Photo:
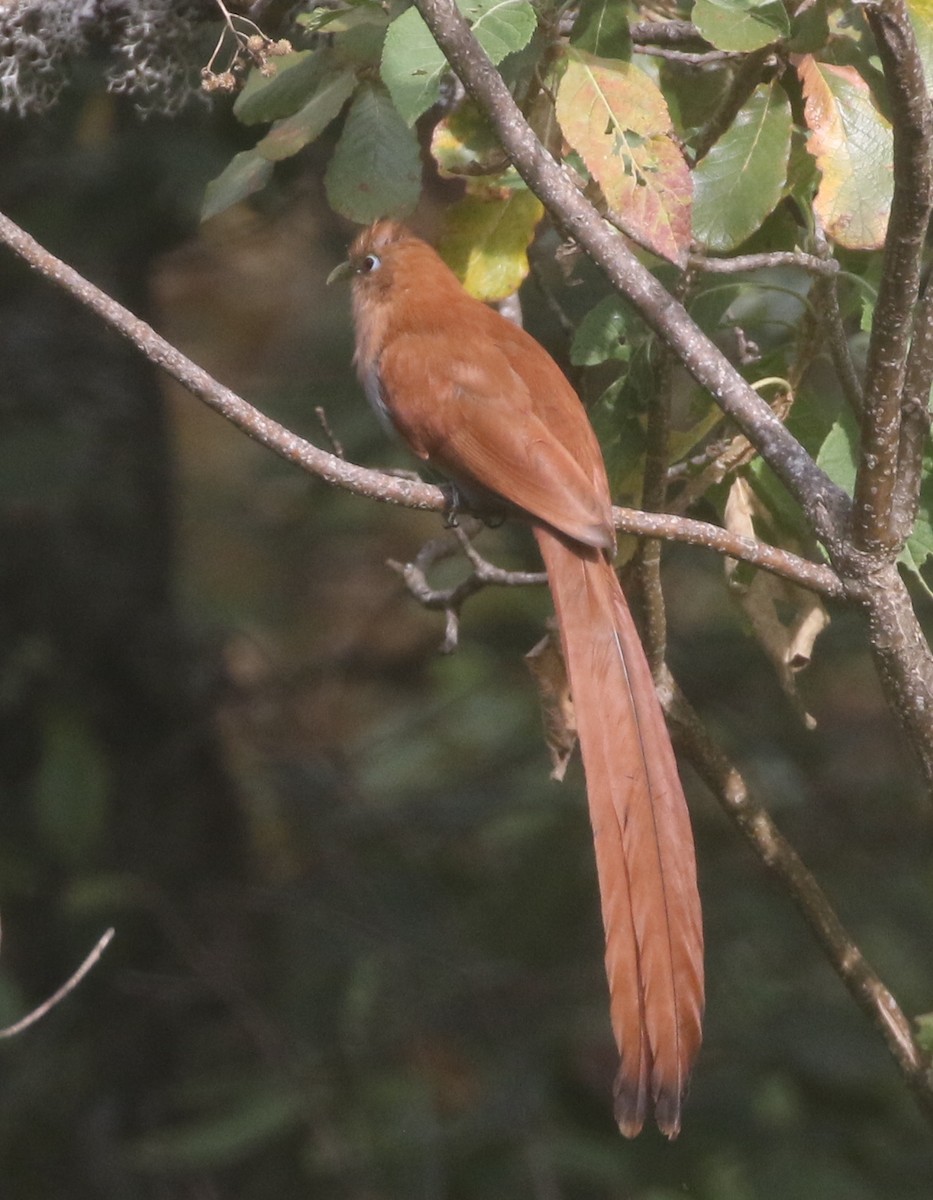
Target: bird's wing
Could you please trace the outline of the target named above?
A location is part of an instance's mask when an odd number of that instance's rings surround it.
[[[568,448],[541,417],[525,383],[499,349],[487,342],[465,338],[464,343],[451,346],[449,337],[412,334],[394,337],[379,359],[378,371],[383,401],[401,435],[415,451],[469,491],[476,486],[501,497],[576,540],[608,549],[613,543],[609,503]]]

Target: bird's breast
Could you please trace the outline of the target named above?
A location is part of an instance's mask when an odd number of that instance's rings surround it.
[[[359,378],[367,399],[385,432],[390,436],[394,438],[399,436],[398,430],[393,420],[385,399],[380,377],[378,359],[359,368]]]

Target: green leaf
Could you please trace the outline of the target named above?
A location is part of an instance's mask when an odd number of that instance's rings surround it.
[[[372,5],[344,14],[345,20],[337,23],[342,31],[334,36],[333,51],[339,60],[355,68],[376,68],[380,62],[388,25],[388,15],[378,6]],[[335,24],[328,24],[328,34],[335,28]]]
[[[377,0],[349,0],[350,7],[330,9],[321,5],[308,12],[298,14],[294,20],[308,32],[316,32],[326,29],[328,34],[339,34],[358,27],[363,24],[370,23],[386,16]]]
[[[605,58],[629,59],[631,51],[631,37],[625,5],[619,0],[581,0],[569,42],[577,48]]]
[[[486,301],[500,300],[516,291],[528,274],[527,250],[544,210],[539,200],[528,190],[511,191],[504,196],[467,196],[447,211],[444,231],[437,249],[473,296]]]
[[[410,8],[390,24],[384,44],[382,59],[382,78],[403,118],[411,125],[439,98],[441,77],[449,68],[444,56],[417,10]],[[458,6],[473,27],[473,32],[494,65],[508,55],[523,48],[530,40],[536,28],[535,12],[527,0],[458,0]]]
[[[498,64],[509,55],[523,49],[531,39],[537,26],[537,19],[533,6],[526,0],[458,0],[458,6],[472,26],[473,33],[494,65]]]
[[[448,68],[446,60],[416,8],[410,8],[389,25],[383,49],[381,75],[400,114],[410,125],[439,99],[441,77]]]
[[[792,119],[788,100],[781,86],[774,82],[758,86],[731,126],[694,169],[693,231],[695,239],[712,251],[727,252],[739,245],[757,229],[780,201],[786,180],[791,141]]]
[[[790,35],[790,25],[784,5],[778,0],[770,0],[760,5],[745,0],[696,0],[693,11],[693,21],[704,38],[719,49],[727,51],[749,52],[763,47]]]
[[[845,411],[826,437],[817,455],[817,465],[823,469],[832,481],[844,490],[851,496],[853,494],[857,464],[858,431],[853,417]]]
[[[276,60],[277,72],[271,78],[254,69],[250,74],[245,87],[236,100],[233,107],[234,114],[243,125],[250,125],[269,122],[288,116],[297,111],[316,90],[321,79],[332,66],[333,58],[329,48],[315,51],[300,51]]]
[[[355,74],[342,68],[320,82],[314,94],[299,110],[283,120],[276,123],[267,135],[257,144],[256,149],[269,161],[279,161],[293,155],[318,137],[332,120],[336,118],[356,88],[357,82]]]
[[[207,184],[201,215],[202,222],[207,220],[242,200],[266,185],[272,173],[272,165],[256,148],[236,154],[220,175]]]
[[[815,0],[815,2],[799,6],[792,19],[791,36],[786,45],[787,50],[796,53],[816,53],[826,45],[830,35],[828,17],[828,0]]]
[[[347,116],[343,130],[325,174],[325,186],[329,202],[335,211],[353,221],[367,223],[381,216],[405,216],[413,210],[420,196],[421,176],[420,150],[416,137],[400,116],[388,94],[379,85],[368,83],[360,88]]]
[[[577,328],[570,351],[570,360],[576,366],[592,366],[611,360],[620,361],[629,361],[630,349],[625,340],[631,318],[631,311],[625,302],[617,294],[606,297],[587,313]]]

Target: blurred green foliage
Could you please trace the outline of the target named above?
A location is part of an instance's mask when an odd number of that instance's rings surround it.
[[[62,982],[109,923],[117,938],[88,980],[42,1023],[0,1046],[0,1195],[11,1200],[306,1200],[498,1200],[509,1196],[548,1200],[909,1200],[929,1193],[932,1142],[880,1041],[832,973],[801,918],[694,779],[686,779],[696,825],[708,944],[708,1031],[679,1141],[620,1139],[608,1103],[615,1058],[608,1023],[591,840],[578,770],[564,786],[550,784],[535,699],[520,656],[540,636],[548,601],[539,591],[485,592],[466,608],[458,653],[440,658],[441,619],[416,607],[384,560],[411,558],[438,519],[369,505],[307,480],[183,397],[158,392],[148,370],[110,335],[6,258],[0,263],[0,620],[4,653],[0,684],[0,1024],[14,1021]],[[330,145],[255,210],[197,234],[199,192],[239,144],[237,131],[206,115],[143,124],[92,89],[74,92],[53,118],[2,127],[8,143],[0,206],[166,330],[191,354],[287,424],[320,440],[316,404],[355,461],[407,463],[383,442],[350,377],[349,312],[321,288],[348,232],[328,218],[321,181]],[[885,711],[856,619],[838,613],[803,684],[819,730],[806,734],[724,592],[720,564],[695,551],[672,547],[667,555],[672,661],[677,678],[823,883],[858,941],[910,1014],[932,1007],[931,822],[912,766]],[[766,354],[781,346],[802,305],[793,287],[769,291],[750,280],[729,292]],[[617,357],[625,313],[600,308],[577,355]],[[482,549],[498,562],[533,565],[527,534],[509,527],[483,535]],[[554,342],[546,312],[529,299],[529,325]],[[586,275],[577,317],[605,294]],[[709,320],[730,322],[710,290]]]

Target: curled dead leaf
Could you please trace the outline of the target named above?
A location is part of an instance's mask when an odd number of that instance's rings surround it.
[[[829,623],[829,615],[818,596],[787,580],[763,571],[756,571],[749,582],[738,580],[738,561],[726,558],[725,565],[727,576],[757,640],[773,664],[781,686],[809,730],[816,726],[815,718],[804,707],[796,686],[796,675],[810,663],[815,640]],[[733,482],[725,507],[725,525],[730,531],[756,537],[755,519],[763,520],[769,515],[746,480],[738,478]],[[800,546],[786,547],[800,553]]]
[[[524,657],[537,689],[543,716],[546,742],[552,763],[551,778],[559,782],[563,779],[577,739],[574,710],[564,661],[556,631],[551,629]]]

